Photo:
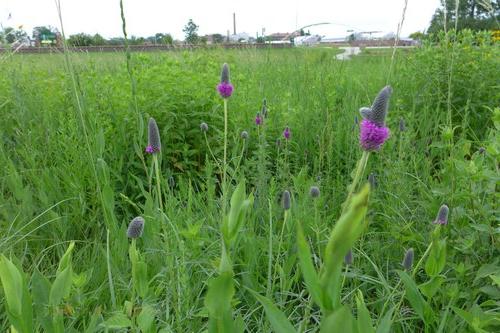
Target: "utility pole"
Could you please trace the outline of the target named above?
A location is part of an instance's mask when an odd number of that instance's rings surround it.
[[[236,35],[236,20],[235,13],[233,13],[233,34]]]

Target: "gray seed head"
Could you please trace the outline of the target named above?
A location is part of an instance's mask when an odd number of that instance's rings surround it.
[[[414,252],[413,248],[411,248],[406,251],[402,264],[402,265],[405,270],[409,270],[412,268],[414,259]]]
[[[447,225],[448,221],[448,219],[449,209],[447,205],[443,204],[440,208],[437,215],[436,220],[433,222],[434,224]]]
[[[221,74],[221,83],[230,83],[230,76],[229,65],[226,63],[224,63],[222,67]]]
[[[148,127],[148,145],[152,147],[154,152],[159,152],[161,149],[161,143],[159,131],[157,124],[154,118],[150,118],[149,120]]]
[[[242,136],[240,137],[244,140],[248,139],[248,135],[249,136],[247,131],[242,131],[240,136]]]
[[[168,184],[171,189],[173,189],[174,188],[176,184],[175,180],[173,176],[170,176],[168,179]]]
[[[290,192],[287,190],[285,190],[282,195],[282,201],[283,209],[285,210],[289,210],[291,206],[291,199]]]
[[[377,186],[377,182],[375,174],[373,172],[371,173],[370,173],[368,177],[368,181],[370,185],[370,187],[372,190],[376,188]]]
[[[353,254],[351,249],[349,249],[348,253],[345,255],[344,259],[344,263],[347,265],[352,265],[353,261]]]
[[[478,151],[480,155],[481,154],[483,154],[487,151],[486,150],[484,147],[480,147]]]
[[[140,216],[139,216],[137,217],[136,217],[130,222],[127,230],[127,234],[128,238],[136,239],[137,238],[141,237],[143,232],[145,220]]]
[[[392,93],[392,88],[389,86],[385,86],[379,93],[375,99],[371,107],[370,108],[366,107],[361,107],[360,112],[363,118],[371,121],[380,126],[384,126],[389,104],[389,100]]]
[[[261,113],[265,119],[266,117],[267,119],[268,113],[267,102],[265,98],[263,101],[261,112]]]
[[[200,128],[202,132],[207,132],[208,130],[208,125],[204,122],[203,121],[200,125]]]
[[[310,196],[313,198],[318,198],[320,195],[320,191],[319,187],[315,186],[311,186],[310,191]]]
[[[399,128],[400,132],[404,132],[406,129],[405,122],[403,118],[400,118],[399,124]]]

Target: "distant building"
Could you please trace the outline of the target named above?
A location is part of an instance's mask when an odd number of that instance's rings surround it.
[[[300,32],[296,31],[295,32],[289,33],[275,33],[265,36],[266,41],[273,43],[290,43],[295,37],[299,37],[300,36]]]
[[[322,38],[318,35],[310,35],[306,36],[300,36],[293,38],[293,41],[294,45],[299,46],[311,46],[319,44]]]
[[[244,43],[248,43],[249,42],[251,37],[250,36],[248,33],[242,32],[244,33],[239,33],[230,35],[229,37],[229,41],[235,43],[240,42]]]

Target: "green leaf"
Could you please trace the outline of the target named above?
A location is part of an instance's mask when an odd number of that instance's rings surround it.
[[[253,195],[250,195],[246,200],[245,197],[246,192],[245,185],[245,181],[241,181],[237,186],[231,198],[230,205],[230,210],[227,216],[223,219],[222,232],[224,236],[224,240],[229,244],[238,234],[240,229],[243,224],[246,214],[249,208],[253,206]]]
[[[357,311],[357,328],[359,333],[374,333],[375,331],[372,325],[370,314],[366,306],[361,290],[358,290],[358,293],[356,297]]]
[[[354,332],[354,320],[352,314],[350,310],[347,306],[342,306],[337,310],[332,313],[322,320],[320,328],[320,333],[330,333],[334,332],[345,333],[350,333]]]
[[[321,288],[320,281],[313,263],[310,249],[309,245],[304,235],[302,227],[300,223],[297,223],[297,238],[298,250],[297,252],[302,273],[306,286],[314,301],[318,305],[323,309],[322,293]]]
[[[49,299],[49,304],[54,307],[58,306],[61,302],[63,298],[67,298],[70,292],[72,283],[72,270],[71,266],[67,266],[63,271],[57,274],[52,286],[50,290]]]
[[[32,301],[27,286],[26,279],[22,271],[2,254],[0,257],[0,278],[4,291],[6,303],[6,312],[13,329],[14,329],[22,333],[32,333],[33,317]]]
[[[389,333],[392,325],[392,317],[394,310],[394,308],[393,308],[387,312],[381,320],[380,323],[377,328],[376,333]],[[362,333],[361,331],[358,333]]]
[[[420,318],[424,321],[426,320],[426,314],[431,312],[429,304],[425,301],[413,279],[404,271],[397,271],[399,275],[405,286],[406,291],[405,295],[412,307]]]
[[[441,273],[444,268],[446,264],[446,240],[437,240],[436,238],[433,242],[429,256],[425,264],[425,270],[428,276],[433,277],[437,276]]]
[[[22,276],[20,272],[16,266],[2,254],[0,258],[0,277],[3,286],[6,302],[10,313],[20,318],[22,314],[22,306],[21,304],[23,292],[22,283]]]
[[[142,307],[141,311],[137,318],[137,323],[139,327],[143,333],[153,332],[153,327],[156,314],[156,313],[155,309],[151,306],[145,303]]]
[[[131,321],[125,314],[121,313],[117,313],[108,319],[102,324],[105,328],[110,329],[121,329],[131,327],[132,325]]]
[[[205,298],[205,305],[207,308],[209,315],[209,326],[208,331],[211,333],[234,333],[234,325],[232,315],[231,301],[234,294],[234,284],[231,272],[224,272],[210,281],[206,297]]]
[[[147,271],[147,265],[145,262],[141,261],[137,262],[135,270],[134,282],[136,287],[137,294],[142,298],[146,297],[147,293],[148,293],[149,283]]]
[[[71,263],[71,255],[74,248],[75,243],[73,240],[68,247],[65,253],[61,259],[57,270],[56,275],[58,274],[68,267]]]
[[[276,333],[296,333],[295,329],[291,323],[282,311],[277,308],[267,297],[261,295],[254,291],[249,289],[249,290],[256,298],[262,305],[266,313],[267,317],[270,322],[273,329]]]
[[[341,271],[344,257],[360,236],[366,226],[365,216],[367,210],[369,191],[369,186],[367,183],[358,194],[354,195],[346,212],[340,217],[332,231],[325,250],[324,271],[320,278],[325,300],[324,303],[326,309],[331,311],[337,309],[340,305],[340,301]]]
[[[445,278],[441,276],[437,276],[432,278],[428,281],[427,282],[420,285],[419,286],[420,291],[429,299],[431,299],[439,289],[442,284],[445,280]]]
[[[51,285],[50,281],[37,270],[35,270],[32,276],[31,285],[34,307],[37,319],[40,323],[46,332],[51,332],[55,331],[53,326],[52,319],[50,315],[48,310],[49,298],[49,293],[51,289]]]

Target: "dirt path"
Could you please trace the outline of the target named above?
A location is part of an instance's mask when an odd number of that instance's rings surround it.
[[[340,49],[344,50],[344,52],[336,55],[336,59],[341,60],[350,60],[351,57],[355,55],[357,55],[362,52],[361,51],[360,47],[340,47]]]

